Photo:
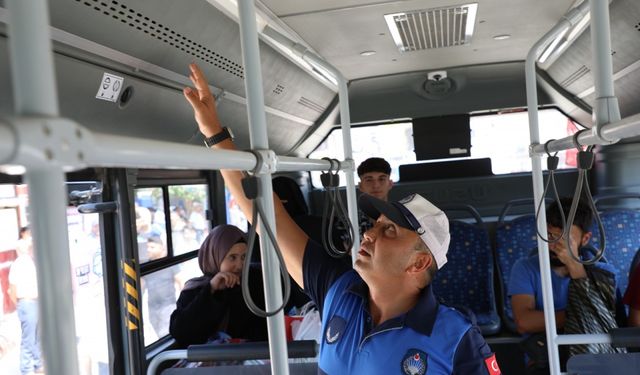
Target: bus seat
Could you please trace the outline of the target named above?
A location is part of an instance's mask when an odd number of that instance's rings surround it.
[[[637,375],[640,370],[640,353],[617,353],[613,354],[582,354],[576,355],[570,358],[567,363],[567,373],[579,375],[603,374],[630,375]]]
[[[517,331],[515,323],[513,319],[510,300],[508,297],[508,284],[512,267],[516,261],[528,255],[532,248],[537,246],[535,223],[535,215],[524,215],[510,221],[499,224],[496,230],[496,253],[499,275],[502,282],[502,301],[504,322],[508,329],[515,333]]]
[[[170,368],[165,370],[160,374],[165,375],[271,375],[271,368],[269,364],[263,364],[261,365],[229,366],[199,367],[195,368]],[[317,362],[310,362],[308,363],[289,363],[289,369],[291,374],[310,375],[316,375],[318,372],[318,367]]]
[[[606,235],[606,244],[605,255],[607,260],[616,270],[618,274],[618,288],[624,293],[627,287],[629,279],[630,267],[637,252],[640,247],[640,211],[630,210],[611,210],[602,212],[600,215]],[[593,224],[592,231],[593,235],[592,240],[593,245],[599,247],[599,231],[597,225]]]
[[[484,335],[496,334],[500,328],[500,321],[495,302],[495,292],[493,280],[493,256],[487,231],[481,224],[471,224],[461,221],[455,220],[450,222],[451,241],[447,257],[449,261],[438,272],[433,283],[434,293],[448,305],[465,307],[470,310],[476,315],[477,323]]]

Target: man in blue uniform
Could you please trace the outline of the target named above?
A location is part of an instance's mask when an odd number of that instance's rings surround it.
[[[297,226],[278,199],[274,200],[278,242],[291,277],[314,299],[322,314],[324,334],[320,352],[319,372],[323,374],[408,374],[412,375],[435,374],[501,374],[495,358],[479,331],[461,312],[438,304],[432,292],[430,283],[438,269],[445,264],[450,237],[447,218],[443,213],[420,195],[412,195],[399,202],[388,203],[370,196],[362,196],[360,203],[361,208],[376,220],[374,227],[365,233],[354,269],[350,271],[344,263],[329,256]],[[200,130],[207,138],[207,144],[217,149],[235,149],[230,134],[219,123],[214,100],[204,76],[195,64],[190,64],[191,78],[197,90],[186,88],[183,93],[193,108]],[[224,181],[247,217],[252,217],[252,204],[245,198],[241,184],[242,174],[238,171],[222,170]]]

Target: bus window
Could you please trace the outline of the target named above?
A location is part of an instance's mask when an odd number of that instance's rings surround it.
[[[493,174],[505,174],[531,171],[531,163],[528,152],[529,139],[528,112],[521,112],[470,116],[471,142],[471,158],[491,158]],[[353,156],[356,167],[367,158],[376,156],[386,159],[391,165],[391,180],[399,181],[398,167],[402,164],[416,163],[411,122],[354,127],[351,132],[353,147]],[[575,133],[579,129],[574,122],[556,109],[539,110],[540,139],[559,139]],[[314,158],[329,157],[343,159],[342,130],[336,127],[309,157]],[[577,150],[568,150],[558,153],[560,159],[559,168],[576,168]],[[320,172],[311,172],[312,182],[315,187],[321,187]],[[497,141],[506,139],[518,141],[500,143],[500,147],[495,147]],[[341,177],[341,187],[346,185],[345,178]],[[437,161],[453,160],[453,159],[440,159]]]
[[[228,189],[225,186],[225,194],[226,210],[227,224],[234,225],[247,233],[249,227],[247,219],[243,213]]]
[[[152,188],[140,188],[135,190],[135,213],[137,237],[139,258],[141,263],[161,258],[167,256],[167,241],[164,208],[164,196],[162,188],[158,187]]]
[[[107,374],[109,365],[106,307],[103,278],[99,219],[99,214],[80,214],[75,207],[68,207],[67,212],[70,264],[69,270],[71,274],[80,375],[97,374]],[[7,293],[9,286],[8,274],[17,257],[16,246],[20,227],[29,226],[29,220],[27,216],[28,194],[26,185],[0,185],[0,226],[3,235],[0,238],[0,284],[2,293],[0,315],[0,374],[17,375],[21,373],[20,366],[21,321],[16,306],[8,297]]]
[[[529,156],[528,143],[529,137],[528,114],[525,110],[524,112],[471,116],[470,122],[471,132],[471,158],[481,158],[490,157],[494,174],[504,174],[531,171],[531,160]],[[555,109],[545,109],[539,111],[540,140],[561,139],[578,131],[576,124],[559,111]],[[577,167],[576,160],[577,150],[573,149],[557,153],[560,158],[559,169]],[[506,142],[501,140],[520,140],[511,142]],[[495,147],[498,141],[501,147]]]
[[[370,157],[381,157],[387,160],[391,166],[391,179],[395,181],[399,180],[398,167],[402,164],[416,163],[415,153],[411,151],[414,149],[412,126],[411,121],[391,124],[354,127],[351,131],[353,157],[356,167],[363,161]],[[341,129],[334,129],[328,136],[309,157],[319,159],[323,157],[328,157],[343,160],[344,156]],[[313,186],[321,188],[320,172],[311,172]],[[340,183],[342,187],[346,185],[346,179],[341,171]]]
[[[141,279],[142,290],[144,343],[146,347],[159,339],[169,334],[169,328],[170,316],[174,309],[179,294],[187,280],[201,275],[197,258],[194,258],[188,261],[144,275]]]
[[[210,226],[205,214],[206,209],[209,205],[206,185],[202,184],[200,185],[173,185],[168,187],[168,191],[170,208],[170,221],[172,236],[173,255],[180,255],[198,249],[202,241],[207,234]]]

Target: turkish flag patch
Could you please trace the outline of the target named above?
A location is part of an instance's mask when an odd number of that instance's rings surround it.
[[[492,375],[501,375],[501,371],[498,364],[494,353],[492,356],[485,359],[485,363],[489,374]]]

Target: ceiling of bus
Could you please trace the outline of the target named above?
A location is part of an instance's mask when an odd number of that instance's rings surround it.
[[[640,2],[636,0],[614,0],[610,6],[612,62],[615,83],[614,91],[619,101],[621,116],[626,117],[640,112],[640,58]],[[595,101],[592,52],[590,32],[590,27],[575,40],[572,46],[559,56],[547,70],[550,76],[565,90],[578,99],[585,101],[589,106],[593,107]]]
[[[297,33],[319,53],[342,72],[349,80],[360,78],[447,67],[524,60],[530,47],[559,20],[572,5],[574,0],[535,1],[527,0],[483,0],[471,1],[449,0],[412,0],[404,1],[348,0],[300,1],[296,0],[262,0],[265,5]],[[390,34],[383,15],[405,11],[454,6],[474,2],[478,4],[475,32],[469,45],[400,53]],[[511,38],[504,40],[494,40],[495,36],[509,34]],[[360,56],[363,51],[376,51],[374,56]]]
[[[241,148],[249,148],[243,66],[237,23],[211,4],[214,0],[189,1],[187,5],[171,0],[49,0],[49,6],[54,34],[55,62],[62,114],[96,131],[189,143],[201,143],[191,111],[182,97],[181,88],[190,83],[185,73],[188,62],[195,61],[201,64],[216,94],[223,88],[226,95],[221,101],[219,113],[223,123],[233,129]],[[398,12],[456,6],[469,2],[445,0],[408,0],[402,1],[348,0],[301,1],[297,0],[262,0],[258,8],[278,18],[277,22],[338,68],[350,81],[350,98],[352,121],[359,122],[465,113],[480,110],[495,110],[525,106],[523,61],[531,45],[553,26],[576,1],[479,0],[474,34],[469,45],[400,53],[391,37],[384,15]],[[336,121],[335,89],[327,86],[265,42],[261,42],[261,58],[270,147],[279,153],[308,154],[324,137]],[[592,102],[590,65],[591,59],[589,33],[583,33],[563,55],[550,64],[546,74],[556,87],[541,93],[540,103],[557,103],[562,109],[588,126]],[[623,116],[639,112],[640,70],[640,3],[636,0],[614,0],[611,5],[614,72],[627,72],[616,84]],[[135,89],[135,95],[126,108],[94,98],[104,72],[120,75]],[[424,85],[429,71],[445,69],[455,85],[454,90],[441,97],[427,96]],[[0,85],[0,115],[10,113],[12,100],[11,85]],[[5,24],[8,16],[0,1],[0,59],[7,59]],[[10,82],[9,66],[0,64],[0,82]],[[566,93],[585,102],[582,106],[557,96]],[[498,41],[493,37],[506,34],[511,38]],[[363,51],[377,51],[373,56],[361,56]]]
[[[248,125],[243,65],[238,24],[205,1],[178,2],[171,0],[49,0],[49,9],[54,42],[56,72],[62,115],[73,119],[98,132],[200,144],[203,138],[196,132],[193,116],[180,91],[190,83],[187,77],[189,62],[197,62],[205,73],[216,94],[223,90],[225,96],[220,102],[220,117],[224,124],[232,128],[242,148],[249,148]],[[262,77],[271,148],[283,155],[299,143],[324,115],[336,95],[335,90],[320,81],[265,43],[261,42]],[[134,95],[126,107],[95,98],[104,72],[125,78],[123,86],[134,86]],[[0,36],[9,17],[0,0]],[[2,104],[11,103],[11,85],[1,85],[2,96],[10,98]],[[4,75],[2,82],[9,82],[9,67],[6,63],[0,69]],[[6,43],[2,43],[0,55],[8,53]]]

